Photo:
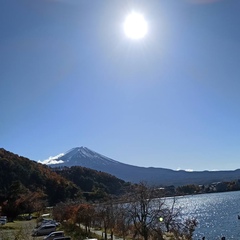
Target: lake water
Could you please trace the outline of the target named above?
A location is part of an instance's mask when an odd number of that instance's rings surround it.
[[[224,235],[226,238],[226,240],[232,239],[236,240],[240,239],[240,220],[238,220],[238,214],[240,214],[240,191],[235,192],[215,193],[208,194],[204,194],[189,196],[177,197],[177,205],[181,207],[183,213],[183,217],[191,217],[196,218],[198,222],[198,226],[195,232],[194,236],[194,240],[202,239],[204,235],[206,240],[220,240]]]

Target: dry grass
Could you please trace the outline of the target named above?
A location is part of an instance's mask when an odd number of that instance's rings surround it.
[[[30,221],[20,221],[8,222],[7,224],[0,226],[0,239],[3,240],[24,240],[43,239],[41,238],[33,238],[31,235],[32,231],[36,225],[36,220],[32,220]]]

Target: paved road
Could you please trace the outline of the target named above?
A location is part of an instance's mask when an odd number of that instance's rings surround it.
[[[103,231],[94,229],[95,228],[90,228],[90,231],[101,237],[104,237],[105,235]],[[120,238],[113,235],[113,240],[123,240],[123,238]],[[111,239],[111,235],[109,234],[107,234],[107,239]]]

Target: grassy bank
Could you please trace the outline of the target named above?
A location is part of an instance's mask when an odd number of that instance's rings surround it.
[[[36,225],[36,219],[29,221],[20,221],[8,222],[7,224],[3,225],[0,226],[0,239],[3,240],[24,240],[43,239],[41,238],[33,238],[31,235],[32,231]]]

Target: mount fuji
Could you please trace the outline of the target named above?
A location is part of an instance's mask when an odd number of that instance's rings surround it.
[[[48,165],[53,168],[58,167],[62,167],[67,166],[65,167],[79,166],[93,169],[99,171],[105,172],[115,176],[126,181],[135,182],[146,181],[152,183],[159,183],[157,175],[165,176],[165,180],[168,178],[169,174],[176,172],[172,170],[160,168],[150,168],[140,167],[122,163],[107,157],[85,147],[77,147],[73,148],[65,153],[62,153],[43,161],[39,161],[40,163]],[[167,180],[162,182],[168,182]],[[158,171],[154,174],[152,173]]]
[[[104,168],[107,166],[112,165],[116,165],[123,164],[100,154],[93,151],[85,147],[75,147],[77,148],[73,148],[65,153],[60,154],[54,157],[50,157],[49,159],[42,161],[40,161],[41,163],[52,166],[52,167],[57,166],[65,166],[69,167],[74,166],[79,166],[96,169],[95,168],[103,166]]]
[[[51,167],[64,167],[79,166],[93,169],[99,171],[105,172],[115,176],[126,181],[137,183],[141,181],[147,182],[150,184],[166,186],[167,185],[174,185],[176,186],[190,184],[207,184],[218,181],[230,181],[238,179],[240,175],[240,170],[230,171],[210,171],[192,172],[182,171],[184,170],[177,171],[169,169],[149,167],[149,168],[144,167],[140,167],[122,163],[107,157],[91,150],[86,147],[77,147],[70,150],[63,154],[60,154],[56,156],[43,161],[39,161],[40,163],[48,165]]]

